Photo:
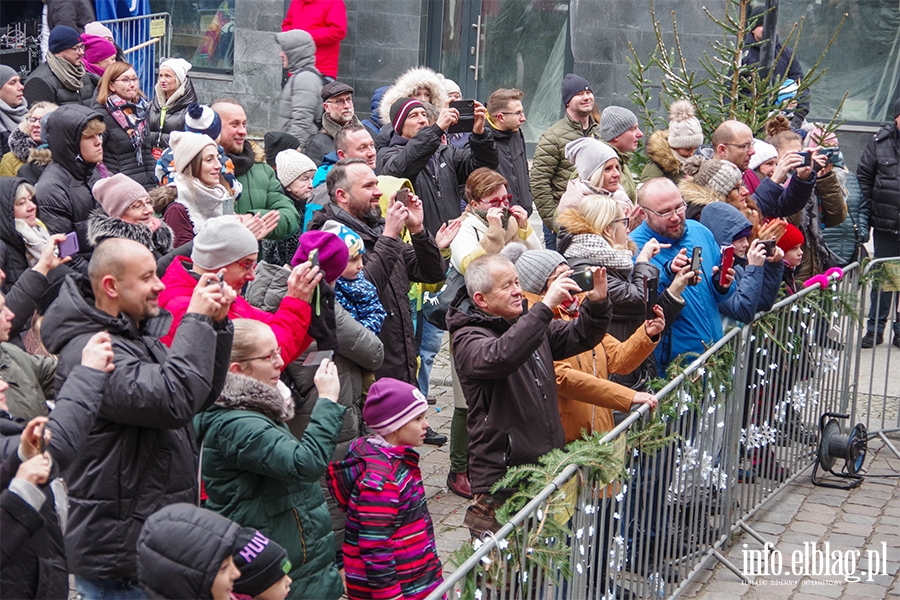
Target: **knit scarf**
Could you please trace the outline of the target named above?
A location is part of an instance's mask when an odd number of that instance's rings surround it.
[[[84,85],[83,78],[86,72],[84,66],[80,61],[74,65],[65,59],[57,57],[54,53],[47,52],[47,60],[49,67],[53,73],[61,82],[66,89],[75,92],[80,91]]]
[[[16,230],[21,236],[25,244],[27,252],[26,256],[29,267],[34,267],[37,263],[45,246],[49,242],[50,236],[49,232],[45,225],[38,219],[35,226],[30,226],[22,219],[15,219],[15,224]]]
[[[574,235],[570,244],[563,253],[566,258],[586,258],[606,267],[629,271],[633,268],[632,253],[629,249],[613,249],[604,237],[600,235],[590,233]]]
[[[147,101],[139,96],[135,102],[129,102],[114,94],[110,94],[106,103],[106,108],[120,126],[130,137],[138,165],[143,163],[143,139],[147,121],[148,105]]]
[[[233,213],[233,198],[222,184],[217,184],[211,188],[206,186],[198,180],[176,173],[174,177],[175,185],[178,195],[175,201],[186,207],[192,222],[195,235],[202,229],[208,219]]]
[[[484,225],[489,225],[487,218],[487,211],[472,207],[472,212]],[[501,224],[504,231],[506,230],[511,216],[510,212],[508,208],[504,208],[503,213],[501,217]]]
[[[22,121],[28,110],[28,103],[23,99],[22,103],[19,107],[13,108],[0,99],[0,122],[1,130],[12,132],[16,130],[18,125]]]

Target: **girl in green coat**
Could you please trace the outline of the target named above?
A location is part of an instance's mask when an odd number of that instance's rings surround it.
[[[285,548],[292,565],[290,598],[338,599],[343,593],[343,584],[334,562],[335,548],[329,512],[319,482],[332,456],[343,421],[344,407],[336,403],[340,387],[335,364],[325,359],[319,367],[314,379],[319,394],[308,426],[300,441],[292,435],[284,423],[293,417],[294,407],[290,392],[279,379],[284,366],[274,333],[268,325],[255,320],[235,319],[235,334],[228,377],[222,395],[212,407],[194,418],[201,446],[201,475],[208,498],[206,507],[246,527],[255,528]]]

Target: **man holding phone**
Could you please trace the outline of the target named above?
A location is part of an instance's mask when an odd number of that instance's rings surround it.
[[[656,356],[662,373],[678,355],[688,352],[704,353],[706,347],[723,336],[723,329],[717,307],[718,302],[732,295],[733,270],[726,277],[726,286],[720,286],[718,274],[721,257],[719,245],[710,230],[699,222],[685,219],[687,206],[675,184],[667,178],[654,178],[644,184],[638,194],[638,201],[644,213],[644,222],[629,235],[639,248],[652,238],[657,239],[663,248],[649,261],[660,269],[660,291],[669,286],[677,273],[686,268],[696,271],[695,276],[682,294],[686,304],[678,317],[664,334],[656,350]],[[699,265],[695,270],[689,262],[695,248],[699,248]]]
[[[442,108],[435,123],[430,123],[425,106],[420,100],[402,97],[391,106],[390,114],[394,132],[389,145],[378,151],[376,172],[381,175],[390,175],[411,180],[422,203],[425,228],[434,236],[443,224],[460,216],[463,201],[459,193],[471,172],[480,167],[497,168],[498,158],[491,131],[485,127],[486,108],[478,101],[464,101],[473,103],[472,133],[467,147],[460,149],[446,144],[445,133],[460,120],[459,110],[451,107]]]

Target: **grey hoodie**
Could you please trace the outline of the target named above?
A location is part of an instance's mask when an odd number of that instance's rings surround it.
[[[292,30],[276,34],[275,38],[287,57],[288,71],[292,74],[283,88],[278,117],[277,129],[291,134],[299,138],[301,151],[305,149],[310,139],[318,130],[317,122],[321,122],[323,107],[320,95],[323,85],[322,75],[315,67],[315,56],[316,46],[311,35],[303,30]]]

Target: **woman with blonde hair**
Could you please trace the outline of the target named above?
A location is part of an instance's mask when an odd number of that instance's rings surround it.
[[[589,266],[607,267],[609,298],[613,306],[612,321],[607,332],[618,340],[628,339],[646,321],[645,290],[647,285],[660,281],[660,270],[649,262],[664,246],[655,239],[650,239],[639,252],[628,236],[630,218],[625,216],[622,206],[609,195],[588,195],[576,207],[563,211],[556,217],[562,231],[558,241],[558,250],[576,271]],[[667,328],[677,317],[684,305],[681,295],[690,276],[690,270],[682,269],[667,289],[661,290],[657,304],[663,308]],[[610,380],[643,391],[647,382],[657,375],[654,358],[649,357],[631,374],[610,376]]]
[[[0,165],[0,176],[17,176],[22,166],[29,162],[32,151],[38,148],[41,143],[41,118],[59,108],[55,103],[40,101],[31,106],[22,122],[11,132],[8,142],[10,151],[3,155]],[[36,179],[28,182],[35,184]]]
[[[147,136],[149,132],[148,122],[149,104],[139,88],[139,80],[132,65],[122,62],[116,62],[107,68],[97,88],[96,101],[93,108],[102,114],[108,130],[104,140],[104,156],[103,161],[110,174],[123,173],[148,189],[158,185],[154,172],[155,162]]]

